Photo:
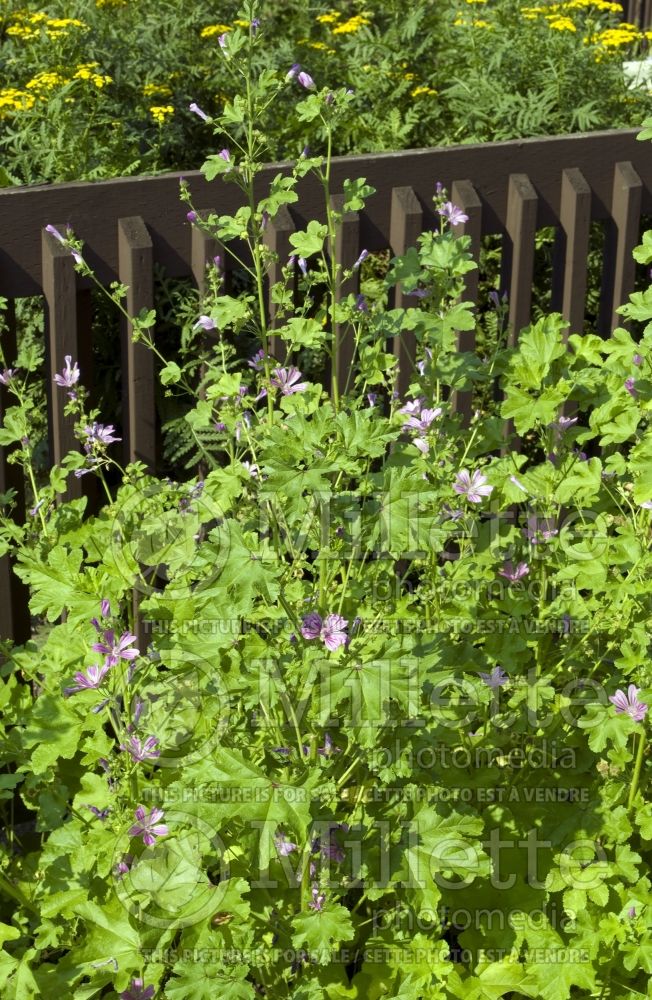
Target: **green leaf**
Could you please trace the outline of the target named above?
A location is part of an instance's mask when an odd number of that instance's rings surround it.
[[[332,951],[343,942],[352,940],[355,935],[349,910],[337,903],[329,903],[321,910],[297,914],[292,920],[293,931],[292,940],[295,949],[305,949],[313,959],[322,965],[330,964]]]
[[[344,199],[343,210],[345,213],[350,212],[361,211],[364,207],[365,201],[368,197],[376,192],[376,189],[366,183],[366,178],[359,178],[353,181],[346,178],[343,183]]]
[[[305,231],[301,231],[290,235],[289,241],[296,252],[300,257],[307,258],[322,251],[323,246],[328,230],[326,226],[312,220]]]
[[[173,979],[166,985],[164,995],[169,1000],[244,1000],[255,1000],[256,993],[252,984],[245,981],[249,968],[245,965],[232,965],[226,966],[216,963],[200,963],[189,961],[179,961],[173,967]]]

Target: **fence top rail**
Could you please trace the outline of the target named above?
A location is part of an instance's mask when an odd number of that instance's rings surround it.
[[[630,161],[643,182],[642,214],[652,214],[652,147],[637,140],[637,130],[611,130],[495,143],[443,147],[334,158],[331,172],[333,193],[341,191],[344,180],[363,176],[377,191],[368,201],[361,219],[361,243],[370,251],[385,249],[389,242],[392,188],[410,186],[424,206],[424,225],[435,225],[431,202],[437,180],[450,190],[454,180],[471,180],[483,203],[482,234],[505,232],[509,174],[527,174],[538,196],[537,227],[558,224],[563,168],[579,168],[591,188],[591,218],[601,220],[610,216],[615,163]],[[199,170],[149,176],[0,189],[0,295],[10,298],[42,294],[41,231],[46,224],[69,224],[86,245],[85,257],[103,284],[118,279],[118,219],[138,215],[145,221],[152,239],[155,261],[163,266],[171,278],[190,275],[191,228],[186,219],[186,206],[179,200],[179,178],[186,177],[194,206],[231,215],[241,203],[241,192],[233,185],[207,182]],[[299,201],[289,209],[298,228],[324,215],[323,190],[315,178],[309,175],[298,183]],[[255,180],[259,197],[264,197],[270,181],[277,173],[290,171],[290,161],[265,166]],[[91,284],[84,278],[79,287]]]

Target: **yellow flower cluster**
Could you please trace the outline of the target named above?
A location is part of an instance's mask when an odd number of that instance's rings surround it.
[[[641,33],[636,26],[623,22],[618,27],[606,29],[589,39],[590,43],[595,44],[607,50],[615,50],[632,44],[645,38],[645,33]]]
[[[325,42],[319,41],[312,41],[308,39],[299,39],[298,44],[306,46],[314,50],[323,51],[330,55],[336,54],[336,50],[328,46]]]
[[[476,19],[469,21],[458,15],[453,23],[453,27],[473,27],[493,30],[493,25],[483,19]]]
[[[4,117],[3,110],[7,109],[10,111],[19,112],[25,110],[29,110],[35,104],[35,98],[32,94],[13,88],[0,89],[0,117]]]
[[[525,7],[521,8],[521,13],[524,18],[532,20],[542,15],[548,19],[567,16],[570,11],[622,13],[621,4],[612,2],[608,0],[567,0],[568,2],[549,4],[545,6]]]
[[[577,32],[577,26],[570,17],[562,16],[553,16],[548,19],[548,24],[550,28],[555,30]]]
[[[52,71],[43,71],[27,82],[26,88],[35,91],[39,96],[51,90],[68,82],[68,81],[62,74]]]
[[[127,0],[95,0],[97,8],[116,7],[122,7],[127,6]]]
[[[318,16],[317,19],[318,23],[327,24],[335,23],[341,16],[340,11],[331,11],[330,13]]]
[[[96,62],[80,64],[72,79],[77,79],[90,81],[96,88],[101,89],[109,83],[113,82],[111,77],[107,75],[103,75],[93,71],[100,65]]]
[[[231,30],[230,26],[222,24],[207,25],[200,31],[200,37],[205,38],[209,38],[216,35],[220,35]]]
[[[170,105],[163,105],[159,106],[151,106],[149,109],[151,115],[158,124],[164,124],[167,118],[174,113],[174,107]]]
[[[436,90],[424,85],[415,87],[411,92],[411,97],[426,96],[434,96],[438,93]]]
[[[370,20],[362,15],[355,15],[345,22],[339,24],[335,27],[331,29],[333,35],[355,33],[362,27],[371,24]]]
[[[45,31],[46,36],[53,39],[66,35],[71,28],[80,28],[88,31],[88,26],[78,19],[70,18],[51,18],[40,12],[29,13],[25,12],[17,12],[14,16],[14,22],[6,30],[7,36],[29,40],[40,37],[41,30]]]
[[[160,97],[170,97],[172,93],[171,89],[166,85],[151,83],[143,85],[143,96],[147,98]]]

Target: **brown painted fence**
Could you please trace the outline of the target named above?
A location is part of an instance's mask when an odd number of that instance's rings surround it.
[[[345,216],[336,248],[340,263],[350,267],[363,249],[402,254],[423,230],[436,226],[431,197],[439,180],[470,219],[455,231],[469,233],[476,258],[484,235],[502,236],[502,286],[508,293],[511,340],[530,320],[536,232],[542,227],[556,226],[552,282],[552,306],[570,322],[571,332],[582,330],[585,313],[589,235],[592,220],[606,225],[598,329],[605,336],[618,322],[616,310],[633,288],[635,272],[631,251],[639,239],[642,214],[652,215],[652,146],[636,140],[636,131],[609,132],[335,159],[332,169],[332,191],[342,191],[344,179],[363,177],[377,190],[363,212]],[[68,224],[85,244],[84,256],[104,285],[117,279],[129,287],[126,305],[131,315],[153,306],[153,264],[160,263],[170,277],[192,277],[203,294],[207,265],[219,248],[186,220],[187,207],[179,199],[179,173],[154,177],[0,190],[0,295],[10,299],[9,328],[3,346],[10,364],[16,353],[12,301],[25,296],[43,295],[45,312],[51,461],[58,462],[70,448],[78,448],[71,420],[63,415],[63,393],[52,392],[54,376],[68,353],[84,367],[96,335],[91,322],[90,280],[77,277],[70,254],[44,229],[48,223],[62,229]],[[153,359],[145,347],[131,343],[125,323],[122,350],[123,437],[127,460],[140,460],[155,469],[156,424]],[[280,213],[266,231],[269,243],[284,263],[290,252],[289,235],[313,218],[324,219],[323,191],[310,176],[300,183],[298,204]],[[24,590],[5,559],[0,560],[0,636],[23,640],[30,632]],[[230,215],[239,204],[239,190],[218,181],[208,184],[197,171],[186,175],[195,207]],[[19,493],[18,518],[24,515],[22,479],[0,448],[0,494],[13,486]],[[406,341],[395,345],[404,385],[414,346]],[[268,166],[257,178],[260,198],[282,165]],[[340,370],[347,376],[352,344],[342,339]],[[464,295],[475,302],[478,290],[478,272],[471,272]],[[461,349],[473,348],[473,332],[462,334]],[[80,495],[82,483],[71,476],[71,494]],[[8,401],[6,391],[0,387],[0,416]],[[395,306],[403,304],[399,290]]]
[[[621,20],[631,24],[635,24],[642,29],[649,29],[652,25],[652,0],[621,0],[623,11]]]

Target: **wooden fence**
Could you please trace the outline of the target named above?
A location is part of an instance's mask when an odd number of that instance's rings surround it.
[[[652,0],[620,0],[623,10],[621,20],[631,24],[635,24],[642,29],[650,29],[652,26]]]
[[[439,225],[431,204],[436,182],[441,181],[470,219],[455,232],[470,234],[474,256],[478,257],[482,237],[493,234],[502,237],[501,287],[508,293],[511,342],[530,320],[536,232],[542,227],[555,226],[551,306],[569,320],[571,331],[582,331],[585,313],[590,222],[603,222],[605,230],[598,331],[606,337],[618,322],[616,310],[633,288],[635,272],[631,251],[639,240],[642,214],[652,215],[652,147],[636,140],[636,131],[611,131],[590,134],[338,158],[332,165],[332,191],[343,191],[343,180],[364,177],[376,190],[364,211],[345,215],[335,250],[342,265],[350,267],[363,249],[402,254],[422,231]],[[187,206],[179,200],[179,173],[152,177],[0,190],[0,296],[9,299],[9,328],[2,345],[9,363],[15,358],[15,298],[38,295],[44,298],[50,459],[55,464],[77,444],[71,419],[63,415],[65,393],[53,391],[53,377],[69,354],[88,370],[94,335],[91,318],[90,280],[77,276],[71,255],[44,228],[50,223],[63,231],[67,223],[85,244],[84,256],[103,284],[118,280],[129,287],[126,305],[130,315],[154,306],[153,265],[159,262],[170,277],[192,277],[203,295],[207,266],[218,251],[216,243],[186,221]],[[152,355],[144,346],[132,344],[125,322],[122,339],[123,440],[126,460],[140,460],[153,470],[156,466],[155,374]],[[279,213],[265,235],[279,257],[271,281],[290,254],[289,236],[313,218],[324,220],[323,190],[314,177],[300,182],[298,204]],[[26,594],[5,559],[0,560],[0,636],[23,641],[29,633]],[[196,208],[231,215],[239,205],[240,191],[219,181],[208,184],[198,171],[185,175]],[[7,451],[0,448],[0,494],[13,487],[18,492],[18,519],[24,516],[23,482],[16,465],[9,464]],[[415,347],[406,339],[394,344],[404,387]],[[267,166],[257,178],[258,196],[263,197],[273,176],[288,165]],[[347,377],[352,355],[351,342],[341,340],[340,371]],[[469,274],[465,295],[472,302],[478,298],[478,271]],[[473,349],[473,331],[460,335],[460,350]],[[70,476],[70,495],[80,495],[83,482]],[[0,418],[9,401],[7,391],[0,386]],[[404,304],[400,288],[394,305]]]

